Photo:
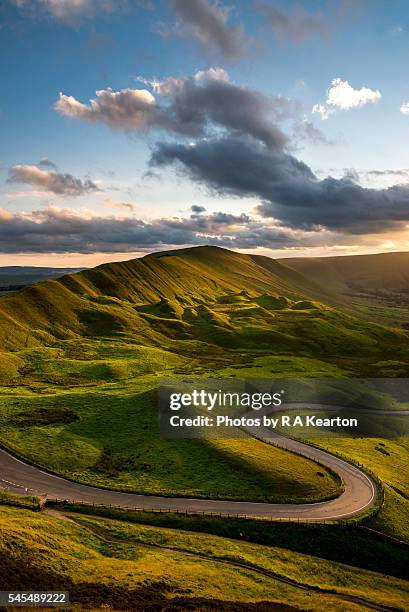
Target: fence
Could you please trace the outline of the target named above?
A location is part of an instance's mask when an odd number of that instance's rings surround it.
[[[175,514],[182,517],[200,517],[220,519],[238,519],[252,521],[272,522],[294,524],[317,524],[355,526],[359,524],[360,520],[353,517],[347,518],[343,520],[337,519],[310,519],[279,517],[264,515],[255,515],[239,513],[225,513],[209,511],[190,510],[183,510],[176,508],[152,508],[133,506],[121,506],[113,504],[99,504],[95,502],[77,501],[55,498],[48,498],[45,503],[46,506],[69,507],[74,511],[78,507],[90,510],[116,511],[122,513],[129,511],[137,513],[158,514]]]

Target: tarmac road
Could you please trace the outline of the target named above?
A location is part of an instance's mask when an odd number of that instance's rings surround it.
[[[174,510],[223,514],[243,514],[265,518],[310,521],[319,521],[346,518],[357,514],[370,507],[375,501],[377,492],[375,483],[358,468],[322,450],[272,432],[262,427],[246,427],[246,431],[251,435],[268,443],[293,452],[318,462],[336,472],[343,481],[344,489],[340,496],[331,500],[317,503],[297,504],[280,504],[182,498],[171,498],[156,496],[132,494],[97,488],[73,482],[54,475],[21,461],[4,450],[0,450],[0,487],[21,494],[27,493],[33,495],[45,495],[49,498],[56,498],[72,501],[83,501],[89,503],[148,509]]]

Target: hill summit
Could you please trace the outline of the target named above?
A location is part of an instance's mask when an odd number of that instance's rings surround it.
[[[18,351],[37,346],[54,346],[65,341],[86,338],[113,338],[145,346],[167,347],[180,352],[190,342],[232,349],[255,350],[322,355],[350,355],[363,350],[366,354],[401,347],[404,331],[390,329],[355,318],[348,312],[343,301],[297,271],[268,257],[243,254],[212,246],[201,246],[192,248],[156,253],[125,262],[105,264],[54,280],[42,282],[0,299],[0,340],[6,351]]]

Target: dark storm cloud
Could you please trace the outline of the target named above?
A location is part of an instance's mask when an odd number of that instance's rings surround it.
[[[97,185],[89,179],[82,180],[77,178],[70,174],[64,174],[53,171],[46,171],[34,165],[17,165],[10,168],[8,182],[11,183],[18,183],[27,184],[39,190],[59,195],[70,196],[78,196],[86,194],[93,191],[99,191]]]
[[[230,14],[230,9],[219,2],[208,0],[169,0],[169,6],[178,19],[178,23],[172,31],[166,30],[166,34],[175,34],[192,40],[198,44],[207,56],[220,56],[225,59],[232,60],[241,58],[249,46],[250,40],[246,35],[242,26],[235,27],[229,24]]]
[[[234,248],[254,248],[258,246],[290,248],[307,244],[318,244],[327,239],[322,232],[312,232],[305,236],[267,222],[254,219],[245,214],[235,215],[219,212],[204,215],[193,212],[189,218],[166,218],[156,219],[149,222],[133,217],[105,217],[86,214],[70,209],[64,209],[50,206],[45,209],[26,214],[11,213],[0,208],[0,252],[5,253],[74,253],[151,251],[160,248],[169,248],[175,246],[209,244]]]
[[[239,196],[254,196],[263,202],[256,208],[261,216],[275,219],[289,227],[311,230],[321,227],[327,230],[357,234],[382,232],[389,228],[399,228],[409,221],[409,187],[401,185],[379,190],[363,188],[347,177],[337,179],[329,177],[319,181],[308,166],[283,150],[269,150],[264,145],[249,138],[236,138],[228,137],[215,140],[204,140],[193,146],[182,144],[159,144],[153,154],[151,160],[151,166],[164,166],[176,163],[194,179],[221,193]]]
[[[194,179],[216,189],[220,189],[234,195],[258,196],[262,195],[263,199],[277,185],[295,180],[304,182],[308,180],[313,181],[315,177],[307,165],[281,150],[275,151],[270,151],[263,145],[249,138],[241,138],[228,137],[216,140],[204,140],[192,145],[168,143],[158,144],[152,156],[151,161],[151,166],[165,166],[179,161]]]
[[[260,140],[270,147],[282,147],[287,139],[282,130],[278,127],[277,122],[294,114],[298,109],[295,103],[281,96],[269,97],[249,88],[237,85],[229,81],[226,73],[220,69],[212,69],[206,72],[198,73],[193,77],[166,81],[156,87],[159,93],[170,98],[170,104],[168,111],[178,125],[185,126],[190,126],[191,133],[202,134],[206,131],[206,127],[213,124],[234,132],[251,135],[255,138]]]
[[[76,211],[53,207],[33,212],[30,216],[0,212],[0,250],[4,253],[37,253],[48,252],[61,253],[125,252],[153,248],[163,245],[174,245],[195,244],[195,236],[193,232],[181,225],[159,221],[152,223],[147,223],[141,220],[129,218],[82,216]]]

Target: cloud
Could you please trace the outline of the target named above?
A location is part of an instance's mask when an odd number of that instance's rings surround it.
[[[369,176],[375,176],[379,177],[390,176],[397,176],[406,179],[409,177],[409,169],[387,169],[383,170],[372,170],[367,172],[366,175]]]
[[[293,43],[299,45],[310,39],[320,38],[323,39],[327,38],[330,28],[327,20],[321,13],[311,14],[306,11],[300,6],[291,11],[286,11],[281,8],[272,5],[265,2],[258,2],[257,9],[264,21],[264,24],[267,25],[275,37],[282,40],[288,40]]]
[[[192,205],[191,208],[191,212],[194,214],[200,214],[206,211],[206,208],[202,206],[198,205]]]
[[[363,106],[369,103],[377,103],[381,98],[381,94],[379,90],[373,90],[367,87],[363,87],[360,89],[354,89],[347,80],[343,80],[340,78],[334,78],[327,92],[327,98],[324,104],[317,103],[313,107],[312,112],[320,115],[322,120],[326,120],[336,109],[347,110]]]
[[[231,13],[230,9],[219,1],[203,0],[169,0],[169,6],[178,19],[176,26],[171,29],[167,28],[161,32],[165,35],[175,35],[190,39],[197,43],[207,56],[214,57],[220,57],[227,60],[233,60],[240,59],[245,53],[250,43],[250,38],[246,35],[242,26],[233,26],[229,24]]]
[[[39,167],[51,168],[55,170],[57,170],[57,168],[56,164],[47,158],[42,158],[38,164]]]
[[[350,181],[350,182],[359,184],[360,182],[360,176],[358,172],[353,168],[345,168],[344,171],[343,179]]]
[[[8,183],[18,183],[27,184],[43,191],[65,196],[80,196],[93,191],[99,191],[97,185],[89,179],[83,180],[77,178],[70,174],[64,174],[53,171],[46,171],[34,165],[16,165],[9,169]]]
[[[409,115],[409,102],[405,102],[407,103],[403,103],[400,108],[400,112],[405,115]]]
[[[37,17],[45,16],[49,16],[69,25],[73,25],[83,18],[90,18],[100,14],[108,14],[126,8],[127,4],[127,0],[9,0],[11,4],[22,10],[31,16]]]
[[[323,104],[318,103],[314,105],[312,109],[312,113],[315,114],[313,113],[319,114],[322,120],[326,120],[329,118],[330,114],[334,111],[324,104]]]
[[[293,136],[293,140],[296,142],[301,142],[306,141],[311,143],[315,145],[335,145],[334,141],[328,139],[326,135],[318,128],[312,123],[304,119],[302,122],[296,123]]]
[[[194,180],[205,185],[219,194],[257,198],[260,203],[257,208],[258,215],[273,219],[284,226],[300,230],[313,231],[321,228],[327,231],[355,234],[376,233],[405,227],[409,222],[409,185],[395,185],[386,189],[371,189],[360,186],[348,176],[338,179],[331,177],[319,180],[308,166],[283,150],[269,150],[264,145],[250,138],[227,137],[211,140],[203,140],[193,146],[184,144],[162,143],[157,146],[151,158],[151,166],[160,167],[176,164]]]
[[[367,4],[367,0],[337,0],[336,3],[327,2],[323,4],[324,12],[317,10],[313,12],[306,10],[301,6],[290,7],[285,5],[291,3],[275,3],[259,0],[256,3],[256,11],[261,16],[264,25],[273,35],[278,40],[290,41],[293,45],[300,45],[311,40],[320,40],[325,41],[329,39],[339,27],[345,23],[346,19],[351,20],[351,15],[358,12]]]
[[[124,201],[111,199],[112,198],[108,198],[103,201],[104,205],[110,208],[118,209],[123,210],[127,210],[132,213],[136,210],[136,206],[132,203]]]
[[[212,68],[206,71],[201,71],[190,77],[170,78],[163,81],[144,81],[145,86],[151,86],[153,93],[145,89],[125,89],[115,93],[110,89],[96,91],[96,98],[85,104],[70,96],[61,93],[54,107],[61,115],[94,122],[104,123],[112,128],[135,132],[141,132],[151,130],[160,130],[189,137],[203,137],[214,131],[214,126],[240,134],[249,134],[265,143],[270,147],[282,146],[288,141],[284,133],[277,125],[278,121],[291,117],[300,109],[295,102],[281,96],[270,97],[246,87],[237,85],[231,82],[226,72],[220,68]]]
[[[288,227],[267,216],[263,218],[249,215],[245,213],[237,214],[226,213],[222,211],[210,213],[192,211],[189,217],[165,217],[147,221],[131,216],[100,216],[93,212],[50,205],[46,208],[27,213],[13,213],[0,208],[0,253],[79,253],[83,254],[98,253],[120,253],[148,252],[176,247],[209,244],[235,249],[307,249],[317,247],[337,247],[371,243],[372,239],[365,236],[348,236],[319,227],[309,229]]]
[[[145,129],[154,123],[160,123],[160,112],[157,108],[154,96],[148,90],[126,89],[116,92],[110,89],[96,91],[96,97],[88,105],[81,103],[73,97],[61,93],[54,107],[60,114],[78,119],[105,123],[116,129],[131,130]]]
[[[314,241],[321,242],[324,238],[315,231],[306,237],[303,233],[278,227],[273,223],[253,219],[246,214],[236,215],[219,212],[202,215],[193,214],[186,218],[163,218],[146,221],[132,217],[104,217],[68,208],[61,208],[51,205],[46,208],[28,214],[13,213],[0,208],[0,253],[104,253],[148,251],[179,246],[210,244],[234,248],[253,248],[260,246],[291,248]]]

